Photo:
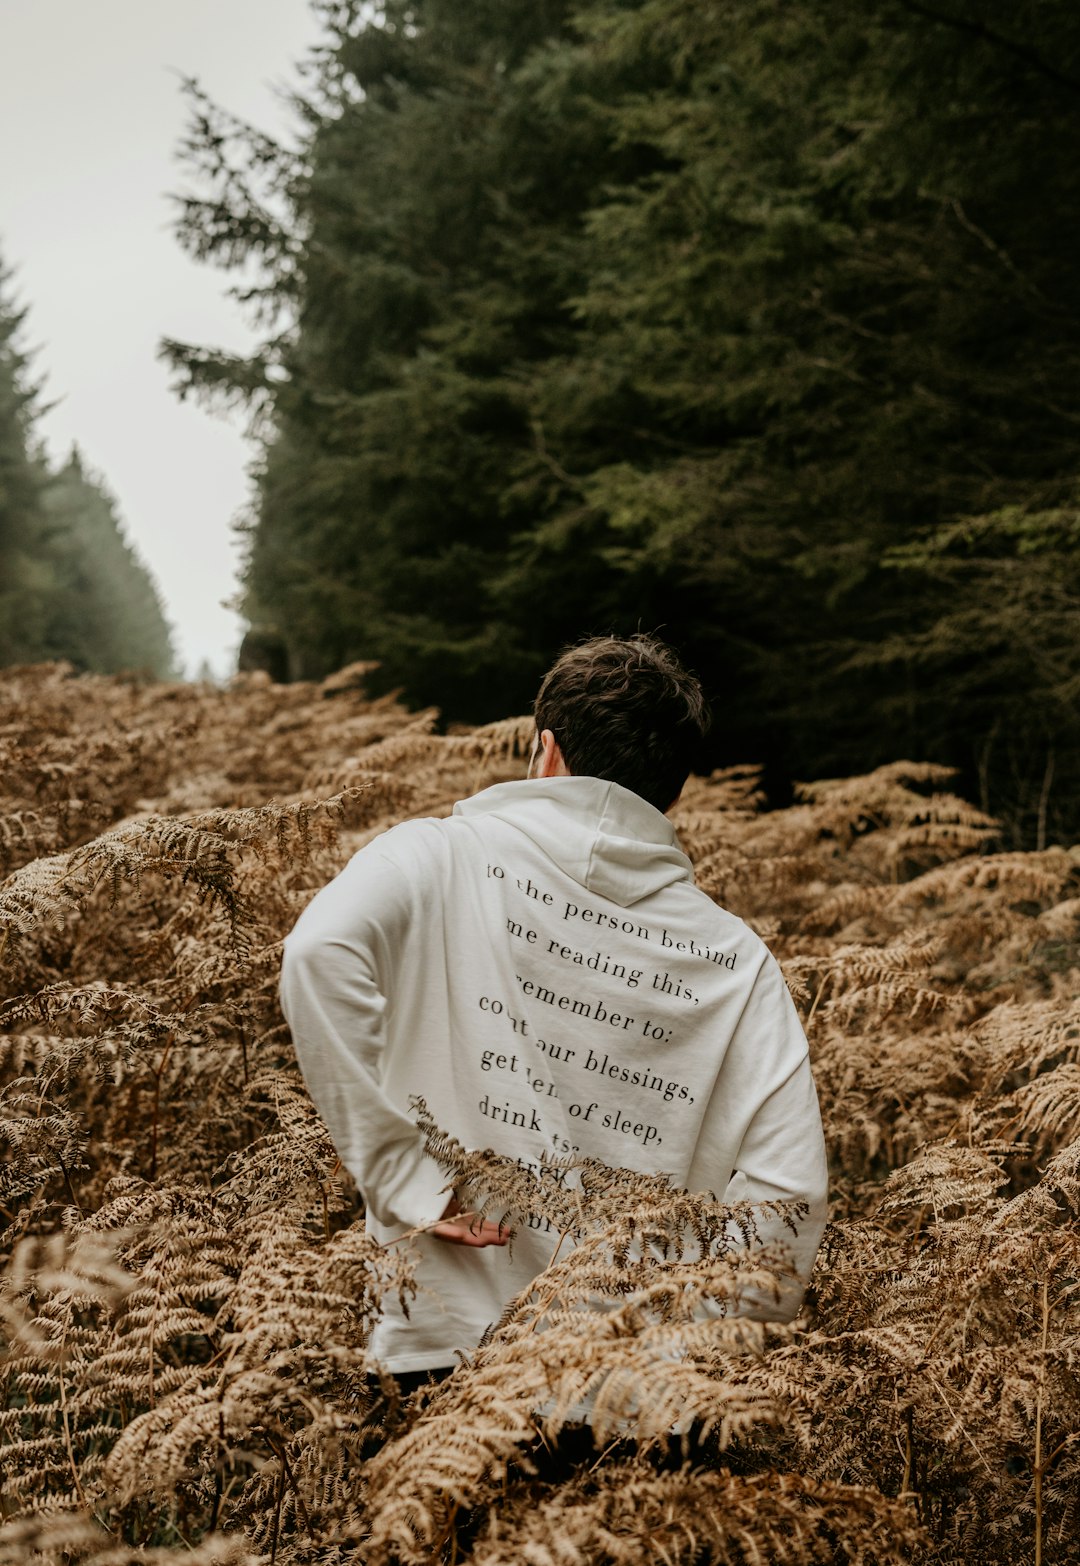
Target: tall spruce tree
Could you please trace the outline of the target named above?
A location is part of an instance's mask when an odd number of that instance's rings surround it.
[[[32,660],[40,656],[45,633],[43,602],[49,583],[48,566],[41,560],[43,467],[34,449],[34,425],[40,390],[31,377],[30,358],[22,344],[25,310],[17,309],[11,297],[9,275],[0,268],[0,664]]]
[[[568,336],[563,280],[552,275],[559,232],[569,230],[590,194],[583,168],[571,186],[567,170],[583,157],[579,137],[552,117],[529,122],[516,83],[533,52],[562,28],[566,3],[495,0],[478,6],[390,4],[377,25],[360,25],[360,6],[326,6],[328,36],[305,109],[311,128],[306,167],[288,182],[292,225],[304,238],[291,273],[278,267],[275,284],[295,306],[296,328],[279,347],[280,379],[272,385],[273,434],[258,476],[259,505],[248,570],[248,612],[254,623],[285,633],[295,674],[318,673],[361,654],[384,659],[387,679],[461,714],[493,716],[512,706],[532,671],[513,624],[502,616],[496,585],[515,529],[529,525],[508,484],[531,438],[521,391],[521,366]],[[184,234],[232,261],[237,229],[222,221],[236,172],[219,164],[216,194],[186,210]],[[232,367],[169,345],[175,359],[203,386],[215,387]],[[202,160],[221,139],[221,121],[203,107],[195,151]],[[265,223],[252,229],[248,253],[262,254]],[[262,211],[260,200],[247,194],[244,211]]]
[[[100,480],[88,474],[76,448],[65,465],[51,478],[44,495],[49,554],[55,579],[49,599],[46,633],[48,656],[67,658],[78,667],[105,673],[133,671],[168,679],[175,671],[169,631],[152,578],[125,537],[113,500]]]

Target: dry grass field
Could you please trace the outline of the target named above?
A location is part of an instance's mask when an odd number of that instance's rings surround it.
[[[543,1212],[566,1238],[557,1258],[472,1357],[438,1388],[403,1403],[371,1378],[364,1345],[381,1297],[412,1287],[408,1245],[381,1250],[365,1238],[358,1203],[303,1089],[275,996],[280,941],[314,891],[370,836],[406,816],[447,813],[456,797],[523,772],[526,720],[440,737],[433,715],[366,698],[359,666],[315,687],[241,676],[229,687],[142,685],[43,665],[0,675],[0,1213],[4,1226],[0,1563],[76,1566],[475,1562],[477,1566],[880,1561],[1034,1563],[1080,1561],[1080,850],[997,853],[993,823],[952,794],[943,769],[900,762],[864,777],[813,784],[790,810],[764,810],[751,766],[692,781],[674,815],[703,887],[762,933],[782,963],[809,1034],[832,1159],[832,1217],[803,1314],[788,1328],[702,1314],[702,1301],[734,1301],[778,1259],[722,1243],[724,1210],[641,1177],[586,1165],[576,1194],[431,1135],[452,1176],[513,1223]],[[585,1394],[592,1396],[598,1451],[582,1459],[561,1432]],[[693,1422],[692,1446],[670,1431]]]

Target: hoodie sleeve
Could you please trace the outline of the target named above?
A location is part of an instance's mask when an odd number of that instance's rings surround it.
[[[436,1223],[447,1205],[447,1174],[424,1150],[424,1139],[413,1121],[390,1101],[381,1086],[387,1041],[386,1014],[415,897],[400,870],[372,845],[358,853],[340,875],[314,898],[285,942],[279,994],[305,1081],[343,1163],[355,1179],[369,1211],[382,1223],[418,1227]]]
[[[717,1163],[711,1184],[715,1190],[722,1169],[733,1170],[723,1195],[726,1201],[758,1204],[776,1201],[805,1203],[806,1215],[793,1222],[761,1211],[756,1220],[756,1243],[783,1247],[797,1277],[782,1283],[779,1295],[746,1300],[740,1313],[768,1320],[789,1320],[798,1312],[823,1232],[827,1213],[828,1167],[819,1107],[805,1035],[777,963],[767,951],[733,1035],[718,1083],[711,1115],[723,1128],[713,1145]],[[745,1104],[746,1112],[732,1125],[730,1105]]]

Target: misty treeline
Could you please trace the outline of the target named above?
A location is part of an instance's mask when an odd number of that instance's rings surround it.
[[[173,672],[173,657],[168,629],[152,579],[125,537],[113,501],[100,480],[87,471],[75,448],[62,466],[51,467],[36,428],[41,412],[41,391],[25,341],[26,310],[17,308],[8,276],[0,268],[0,666],[63,658],[79,669],[110,673],[126,670],[165,677]]]
[[[316,6],[323,37],[304,65],[299,146],[288,151],[230,117],[195,86],[178,232],[193,256],[235,271],[237,293],[266,329],[250,358],[168,341],[180,389],[249,406],[260,439],[245,585],[252,636],[277,674],[315,678],[353,658],[381,658],[383,683],[474,722],[523,707],[554,648],[586,631],[664,627],[707,681],[720,711],[712,762],[763,759],[777,800],[787,779],[849,772],[904,755],[959,765],[967,793],[1004,821],[1007,840],[1038,845],[1080,826],[1077,447],[1080,418],[1080,159],[1080,11],[1066,0],[784,0],[409,0],[374,7],[337,0]]]

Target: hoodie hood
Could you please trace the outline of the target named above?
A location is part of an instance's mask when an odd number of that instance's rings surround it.
[[[581,886],[626,908],[676,882],[694,880],[691,862],[679,847],[675,831],[667,817],[635,793],[613,782],[582,775],[500,783],[454,805],[454,815],[459,817],[492,816],[516,828]]]

